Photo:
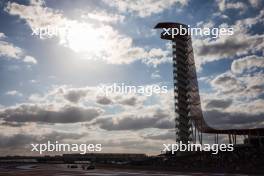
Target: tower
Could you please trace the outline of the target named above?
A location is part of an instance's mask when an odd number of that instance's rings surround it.
[[[202,116],[202,112],[200,106],[200,101],[198,84],[192,46],[191,36],[187,33],[184,35],[171,35],[173,29],[177,29],[184,28],[187,32],[188,26],[183,24],[177,23],[160,23],[155,26],[155,28],[163,28],[164,30],[161,34],[161,39],[169,40],[172,41],[172,48],[173,70],[174,98],[175,114],[176,143],[180,141],[186,144],[193,139],[193,126],[195,122],[196,124],[195,117]],[[171,31],[169,36],[168,31]]]
[[[188,26],[184,24],[167,22],[162,23],[158,23],[155,27],[157,29],[163,29],[163,32],[161,34],[161,39],[169,40],[172,41],[173,67],[174,96],[175,104],[175,113],[176,115],[175,120],[176,138],[176,142],[180,141],[185,144],[189,141],[197,142],[196,137],[197,136],[200,143],[202,144],[203,140],[203,133],[211,134],[215,134],[215,142],[218,143],[218,134],[227,134],[230,142],[236,143],[236,135],[260,136],[264,136],[264,128],[229,129],[216,129],[208,125],[205,120],[203,116],[200,99],[199,92],[199,88],[197,79],[196,70],[192,46],[191,36],[187,33],[184,34],[180,33],[176,34],[175,32],[179,32],[181,29],[185,29],[182,31],[188,31]]]

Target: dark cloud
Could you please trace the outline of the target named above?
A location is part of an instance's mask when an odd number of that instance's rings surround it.
[[[9,136],[4,135],[0,135],[0,145],[1,149],[4,148],[10,148],[10,149],[18,147],[23,147],[25,145],[30,145],[31,142],[36,140],[37,138],[35,136],[22,134],[18,134]]]
[[[213,84],[218,85],[228,84],[231,85],[237,85],[238,83],[237,79],[231,75],[229,74],[222,74],[218,76],[213,80]]]
[[[23,154],[29,153],[30,151],[30,144],[35,143],[47,143],[47,141],[55,142],[56,141],[70,140],[79,139],[85,136],[87,136],[87,133],[83,134],[71,133],[58,132],[54,131],[53,132],[45,134],[38,135],[32,134],[20,134],[6,135],[0,134],[0,149],[8,153],[4,153],[3,154],[0,150],[0,154],[4,155],[7,154],[15,154],[13,153],[17,151],[21,151],[25,152]]]
[[[118,102],[121,103],[119,104],[131,106],[135,106],[137,102],[137,98],[135,97],[131,97],[129,98],[124,99]]]
[[[108,105],[112,103],[112,100],[105,96],[98,96],[96,97],[96,101],[98,104],[107,105]]]
[[[263,93],[264,92],[264,88],[263,73],[255,73],[251,75],[243,75],[241,76],[230,73],[232,72],[227,72],[222,74],[221,74],[211,81],[210,83],[215,90],[216,90],[224,96],[230,95],[234,97],[246,97],[250,97],[252,98],[257,97]]]
[[[262,45],[264,41],[263,36],[259,35],[250,36],[245,33],[243,37],[243,31],[236,31],[235,35],[232,36],[228,38],[223,39],[219,39],[215,41],[211,42],[205,42],[197,43],[197,46],[195,46],[196,50],[195,51],[198,56],[203,57],[207,57],[208,59],[203,60],[203,62],[207,62],[217,60],[219,60],[223,58],[232,58],[235,56],[252,53],[256,52],[257,50],[261,51],[263,49],[263,45]],[[237,33],[240,32],[241,34]]]
[[[171,140],[175,141],[176,137],[175,131],[169,130],[171,131],[165,132],[167,133],[154,134],[150,134],[142,136],[144,139],[159,140],[163,140],[161,141],[166,140]]]
[[[0,123],[1,126],[5,126],[14,127],[19,127],[27,125],[25,123],[17,122],[9,122],[3,121],[5,122]]]
[[[251,93],[252,92],[256,94],[263,94],[264,92],[264,84],[259,83],[262,85],[256,85],[248,86],[246,90],[244,91],[247,93]]]
[[[204,116],[207,122],[213,126],[220,128],[228,129],[235,128],[249,128],[264,127],[264,124],[262,124],[260,123],[264,121],[264,113],[259,113],[255,114],[248,112],[249,113],[237,112],[225,112],[218,110],[209,110],[211,111],[206,111],[204,112]]]
[[[140,116],[140,114],[134,115],[125,116],[121,118],[102,118],[97,120],[96,123],[103,129],[111,131],[112,130],[138,130],[148,128],[149,128],[169,129],[174,127],[174,121],[170,120],[170,119],[166,113],[162,112],[157,112],[152,116]]]
[[[252,56],[249,56],[237,59],[232,62],[231,67],[232,72],[237,73],[242,73],[246,71],[251,71],[253,67],[254,68],[264,68],[264,57],[260,57],[255,55],[250,55]]]
[[[75,90],[70,90],[64,95],[65,99],[71,102],[76,103],[78,102],[87,95],[87,91],[83,90],[79,90],[77,89]]]
[[[227,94],[232,93],[230,94],[235,94],[239,93],[245,89],[246,87],[242,82],[238,80],[238,77],[228,72],[218,75],[215,79],[214,78],[211,82],[212,87],[216,90],[221,91],[222,91],[222,93],[226,95]]]
[[[208,109],[218,108],[219,109],[225,109],[231,105],[232,104],[232,100],[231,99],[227,100],[216,99],[214,100],[210,100],[206,103],[205,108]]]
[[[235,56],[238,51],[242,51],[249,48],[247,48],[250,44],[248,41],[240,42],[237,41],[232,39],[229,39],[222,43],[214,43],[206,45],[202,45],[199,49],[200,50],[197,50],[199,55],[205,56],[210,55],[208,56],[215,55],[219,55],[220,57]]]
[[[70,106],[66,106],[58,110],[50,110],[46,108],[40,106],[23,104],[15,108],[8,108],[6,109],[2,112],[0,112],[0,118],[4,120],[6,122],[34,122],[55,123],[72,123],[89,121],[99,116],[102,112],[103,111],[98,108],[85,108]]]
[[[0,147],[3,148],[11,148],[22,147],[26,145],[30,145],[31,143],[35,143],[37,142],[42,143],[40,142],[54,141],[62,140],[67,139],[78,139],[84,136],[84,133],[83,135],[71,133],[65,133],[55,132],[51,132],[53,133],[42,134],[41,136],[32,134],[23,134],[5,135],[0,135]],[[85,135],[87,135],[86,133]]]

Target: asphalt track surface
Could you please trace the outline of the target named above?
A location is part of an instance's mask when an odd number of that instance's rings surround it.
[[[116,169],[105,169],[83,170],[79,168],[72,169],[74,168],[67,168],[66,165],[51,165],[45,164],[39,165],[35,165],[31,164],[33,165],[0,165],[0,176],[210,176],[222,176],[226,175],[235,176],[245,176],[247,175],[239,174],[231,174],[209,173],[201,173],[197,172],[193,173],[172,172],[160,171],[144,171],[140,170]]]

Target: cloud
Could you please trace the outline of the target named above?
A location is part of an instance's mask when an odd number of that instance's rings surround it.
[[[24,95],[16,90],[12,90],[7,92],[6,91],[6,95],[15,96],[22,96]]]
[[[145,52],[145,57],[143,57],[143,63],[147,63],[145,64],[150,65],[156,67],[158,67],[156,66],[164,63],[171,63],[172,61],[171,55],[170,48],[168,49],[167,47],[167,50],[163,50],[159,48],[154,48],[150,50],[147,54]]]
[[[217,91],[217,94],[223,97],[227,97],[237,99],[246,99],[259,98],[257,97],[264,93],[264,86],[263,73],[257,73],[250,75],[235,75],[229,72],[227,72],[217,76],[213,79],[210,82],[211,85],[213,89]]]
[[[60,44],[70,49],[84,59],[101,60],[111,64],[129,64],[139,60],[146,64],[155,66],[169,61],[168,56],[168,52],[159,48],[156,48],[148,50],[142,47],[134,46],[132,37],[122,34],[110,25],[105,23],[106,19],[102,17],[102,14],[87,15],[96,20],[97,23],[73,20],[64,17],[62,13],[53,9],[39,5],[23,5],[13,2],[9,2],[5,9],[10,15],[14,15],[26,21],[26,22],[33,31],[39,28],[50,26],[56,29],[65,29],[64,32],[61,32],[56,36]],[[43,39],[47,39],[47,37],[43,37]]]
[[[18,147],[23,148],[24,145],[28,145],[32,142],[34,137],[29,135],[21,134],[18,134],[10,136],[0,135],[0,145],[1,149],[5,148],[9,148],[10,149]]]
[[[125,18],[125,16],[118,14],[114,14],[108,13],[105,11],[92,11],[94,12],[84,13],[81,15],[81,18],[86,19],[90,19],[106,23],[112,23],[123,22]]]
[[[151,78],[153,79],[157,79],[161,78],[160,74],[158,70],[157,70],[151,74]]]
[[[116,0],[112,1],[113,2],[109,4],[108,0],[104,2],[109,5],[117,8],[120,12],[125,13],[129,12],[143,18],[143,17],[147,17],[153,15],[151,14],[156,14],[161,12],[170,8],[174,5],[180,5],[176,8],[179,8],[188,4],[188,0],[138,0],[134,1],[124,0],[118,1],[120,0]]]
[[[24,19],[31,29],[33,29],[45,26],[51,25],[51,26],[55,24],[59,26],[61,26],[64,20],[61,14],[57,11],[54,12],[54,11],[46,7],[41,6],[44,4],[39,4],[35,3],[28,5],[23,5],[13,2],[8,2],[6,8],[5,6],[5,11],[12,15],[18,16],[19,18]]]
[[[0,39],[2,39],[6,38],[6,35],[4,33],[0,32]]]
[[[25,57],[25,51],[19,47],[18,47],[11,43],[3,40],[7,39],[7,36],[5,34],[0,32],[0,57],[7,57],[9,59],[23,60],[25,63],[32,64],[36,64],[37,62],[37,61],[34,57],[26,55]],[[23,58],[24,56],[24,60]]]
[[[66,88],[67,92],[64,93],[64,97],[69,101],[75,103],[79,102],[80,100],[86,96],[88,92],[87,91],[89,90],[85,89],[71,89],[67,90]]]
[[[217,27],[233,28],[234,34],[232,35],[222,35],[217,38],[213,40],[209,38],[195,38],[193,41],[193,47],[195,55],[196,64],[199,70],[201,70],[202,66],[207,63],[224,59],[233,59],[236,57],[250,55],[258,53],[263,51],[264,47],[264,34],[251,34],[250,30],[252,26],[263,22],[264,10],[260,10],[258,15],[254,17],[246,18],[235,21],[233,25],[228,25],[224,23]],[[212,23],[210,20],[208,23]],[[216,27],[218,26],[213,26]]]
[[[254,17],[245,18],[238,20],[235,22],[235,26],[242,28],[249,28],[256,24],[261,23],[264,21],[264,10],[260,10],[258,15]]]
[[[6,135],[2,134],[0,136],[0,146],[1,150],[0,153],[2,156],[5,155],[10,155],[19,154],[23,153],[25,155],[30,154],[31,148],[30,149],[32,143],[47,143],[47,141],[56,142],[54,141],[59,141],[61,142],[65,140],[69,141],[70,140],[74,140],[79,139],[85,136],[87,136],[87,133],[82,134],[74,133],[69,133],[54,131],[51,132],[39,134],[22,133],[18,133],[10,135]]]
[[[109,98],[105,96],[97,96],[96,98],[96,102],[99,104],[104,105],[108,105],[112,103],[112,100]]]
[[[141,136],[145,139],[158,140],[164,141],[165,140],[175,141],[176,137],[175,132],[174,130],[168,130],[168,131],[164,133],[164,132],[156,134],[149,134]]]
[[[98,124],[100,128],[110,131],[117,130],[139,130],[148,128],[169,129],[174,127],[174,122],[169,116],[169,114],[159,109],[154,109],[148,112],[141,111],[137,111],[138,113],[136,114],[131,112],[131,113],[126,114],[114,115],[117,117],[112,117],[100,118],[96,120],[95,124]]]
[[[213,92],[205,95],[204,97],[210,97],[209,99],[205,98],[202,99],[203,108],[204,112],[203,111],[204,116],[208,123],[215,126],[215,127],[228,129],[235,128],[250,128],[263,127],[263,120],[264,115],[263,100],[262,96],[264,92],[264,84],[262,68],[263,68],[262,57],[254,55],[243,57],[232,61],[231,69],[212,78],[208,81],[213,89]],[[252,69],[257,68],[259,69]]]
[[[128,97],[130,98],[126,98],[119,101],[120,104],[124,105],[135,106],[137,102],[137,98],[135,97]]]
[[[107,95],[103,92],[99,91],[101,87],[98,86],[82,87],[56,86],[43,95],[35,94],[30,95],[28,99],[29,99],[30,102],[39,104],[52,104],[60,106],[65,105],[69,103],[75,104],[77,106],[87,106],[87,104],[104,105],[109,105],[113,106],[113,107],[117,105],[122,108],[125,108],[129,106],[134,107],[141,106],[146,99],[147,97],[143,95],[139,95],[132,93],[127,92],[129,93],[122,94],[119,92],[112,92]],[[146,87],[148,86],[147,84]]]
[[[211,98],[210,99],[204,98],[202,100],[203,104],[204,116],[209,123],[219,128],[231,129],[232,128],[262,128],[264,124],[263,119],[264,115],[263,100],[262,96],[264,92],[264,85],[263,74],[262,69],[251,69],[254,68],[262,68],[263,64],[262,62],[263,58],[255,55],[252,55],[237,59],[232,62],[231,70],[218,75],[214,78],[209,80],[209,82],[212,87],[214,92],[204,95]]]
[[[230,59],[234,58],[235,56],[239,56],[248,54],[255,53],[258,51],[260,51],[264,48],[263,43],[264,43],[264,39],[263,35],[249,35],[245,33],[237,33],[232,36],[224,37],[223,37],[213,41],[203,40],[196,40],[194,43],[194,47],[197,58],[196,59],[200,65],[210,62],[219,60],[227,58]]]
[[[104,106],[99,105],[109,105],[110,111],[105,115],[112,116],[118,108],[118,111],[115,115],[120,117],[121,127],[123,123],[122,117],[126,117],[132,121],[139,121],[140,124],[145,119],[153,122],[156,121],[153,127],[162,128],[166,128],[171,125],[171,113],[173,109],[168,110],[167,101],[165,106],[163,105],[162,109],[156,107],[152,107],[153,102],[145,107],[143,105],[146,100],[147,102],[147,96],[133,94],[123,95],[114,93],[108,96],[98,94],[96,87],[70,88],[63,86],[56,87],[42,96],[33,94],[29,99],[32,104],[23,104],[12,107],[3,108],[0,114],[0,119],[7,123],[12,121],[12,125],[24,125],[19,123],[33,122],[42,123],[67,123],[88,122],[102,118],[103,118]],[[163,99],[168,97],[161,95],[155,95],[159,99]],[[133,116],[139,112],[139,116]],[[129,111],[129,115],[125,113]],[[165,119],[158,119],[165,117]],[[170,118],[167,121],[166,118]]]
[[[211,81],[211,85],[218,90],[224,91],[222,92],[224,93],[230,93],[237,92],[243,89],[244,87],[240,81],[232,74],[227,72],[228,73],[225,73],[221,74],[216,77]]]
[[[225,109],[229,107],[232,103],[232,100],[228,99],[230,100],[215,99],[211,100],[207,100],[205,107],[207,109]]]
[[[259,7],[260,3],[261,5],[261,0],[249,0],[249,2],[252,6],[252,7],[256,8]]]
[[[23,52],[21,48],[15,46],[11,43],[3,41],[0,41],[0,56],[5,56],[9,58],[19,59],[21,56],[22,54],[23,56]]]
[[[253,68],[264,68],[264,57],[260,57],[255,55],[250,55],[252,56],[248,56],[241,58],[237,59],[232,62],[231,69],[233,73],[243,73],[245,71],[249,70]]]
[[[86,100],[88,98],[92,100],[94,100],[95,95],[97,95],[96,87],[74,87],[62,85],[60,86],[54,86],[47,92],[43,95],[35,94],[33,94],[29,96],[29,100],[34,103],[44,103],[57,104],[61,106],[61,105],[71,103],[78,105],[80,105],[81,102]]]
[[[31,5],[38,6],[45,6],[45,0],[31,0],[29,1]]]
[[[222,129],[231,129],[235,128],[239,129],[248,128],[262,128],[264,127],[263,120],[264,122],[263,116],[264,118],[264,113],[258,113],[234,112],[224,112],[220,110],[211,110],[209,111],[205,111],[204,114],[206,121],[212,126]]]
[[[99,123],[100,128],[110,131],[115,130],[137,130],[149,128],[154,128],[165,129],[172,128],[174,127],[173,122],[174,121],[160,120],[159,122],[158,118],[144,118],[130,117],[126,117],[121,120],[119,120],[116,122],[112,119],[103,119],[97,120],[98,125]]]
[[[57,109],[55,109],[49,106],[45,107],[45,106],[32,105],[28,104],[24,104],[14,107],[10,107],[3,109],[0,113],[0,117],[3,121],[8,122],[17,122],[19,123],[30,122],[51,123],[49,124],[58,123],[74,123],[81,122],[90,121],[97,117],[103,113],[102,109],[92,107],[88,108],[77,107],[73,106],[65,106],[61,108]]]
[[[24,62],[32,64],[37,64],[37,61],[34,57],[30,56],[25,56],[23,60]]]
[[[230,9],[234,10],[235,9],[245,11],[247,9],[247,5],[245,3],[241,2],[228,2],[228,0],[217,0],[218,6],[220,11],[224,11]]]

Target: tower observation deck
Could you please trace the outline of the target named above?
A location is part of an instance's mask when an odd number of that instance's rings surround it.
[[[177,29],[183,28],[188,29],[188,26],[184,24],[168,22],[163,23],[158,23],[155,27],[155,29],[163,29],[163,32],[161,34],[161,39],[169,40],[172,41],[172,49],[173,71],[174,97],[175,116],[176,142],[182,141],[182,143],[188,143],[188,141],[196,142],[196,137],[202,144],[202,133],[212,133],[216,135],[215,140],[216,138],[218,143],[218,134],[228,134],[230,144],[231,143],[236,143],[236,135],[260,136],[264,136],[264,128],[244,129],[215,129],[209,126],[204,119],[201,107],[199,92],[199,88],[197,79],[196,70],[192,45],[191,36],[187,34],[185,35],[170,35],[167,33],[168,29],[179,28]]]

